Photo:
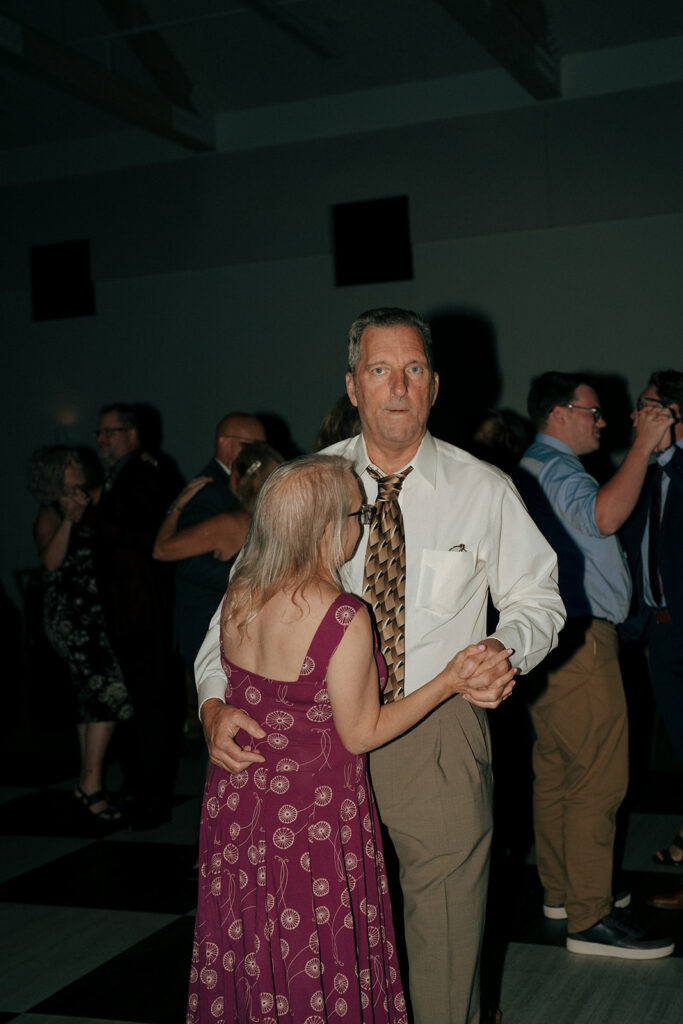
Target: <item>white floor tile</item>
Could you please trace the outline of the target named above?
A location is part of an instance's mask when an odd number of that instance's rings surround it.
[[[4,1011],[20,1012],[29,1008],[176,919],[179,915],[172,915],[36,905],[0,904],[0,961],[3,965],[0,983],[0,1006]]]
[[[668,958],[652,961],[628,961],[609,958],[572,955],[563,949],[525,944],[511,944],[507,952],[500,1003],[505,1024],[628,1024],[681,1024],[681,993],[683,989],[683,962],[679,959]]]

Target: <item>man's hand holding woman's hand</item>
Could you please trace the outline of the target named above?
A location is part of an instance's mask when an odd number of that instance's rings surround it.
[[[477,644],[470,645],[455,655],[446,668],[454,693],[459,693],[464,699],[477,706],[484,708],[495,708],[510,695],[515,684],[513,679],[519,670],[510,667],[509,657],[514,653],[512,649],[505,649],[498,639],[488,638]]]

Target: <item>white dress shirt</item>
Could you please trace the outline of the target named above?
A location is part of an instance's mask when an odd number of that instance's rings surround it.
[[[409,694],[434,677],[459,650],[486,637],[487,596],[489,592],[501,616],[493,636],[515,652],[510,661],[523,672],[529,671],[555,646],[565,615],[557,584],[557,560],[554,552],[532,521],[509,478],[498,469],[426,433],[399,494],[406,542],[406,602],[405,693]],[[224,700],[225,676],[220,663],[218,609],[194,664],[200,705],[211,696]],[[375,503],[378,483],[366,472],[369,461],[362,434],[327,448],[323,454],[337,454],[349,458],[363,485],[368,503]],[[346,590],[361,597],[367,537],[362,537],[356,553],[342,571]]]

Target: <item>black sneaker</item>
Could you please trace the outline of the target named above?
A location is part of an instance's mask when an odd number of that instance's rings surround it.
[[[613,911],[587,930],[567,935],[566,946],[570,952],[596,956],[610,956],[627,959],[654,959],[668,956],[674,951],[674,943],[668,938],[658,938],[650,937],[638,926],[618,911]]]

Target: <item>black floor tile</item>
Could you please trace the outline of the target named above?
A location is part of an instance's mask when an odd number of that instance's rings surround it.
[[[73,797],[71,789],[57,790],[42,789],[4,803],[0,817],[0,834],[10,835],[71,837],[78,838],[100,838],[109,834],[120,827],[101,822]]]
[[[657,814],[680,814],[683,823],[683,772],[657,772],[638,782],[628,797],[628,809],[635,812]]]
[[[184,874],[194,854],[194,847],[182,845],[114,842],[100,841],[0,884],[0,901],[19,903],[72,906],[164,913],[185,913],[196,905],[196,883],[185,879]]]
[[[175,921],[32,1008],[33,1013],[69,1015],[95,1021],[103,1019],[160,1024],[178,1024],[185,1019],[185,1012],[194,924],[194,918],[186,917]]]
[[[683,959],[683,911],[675,911],[659,909],[648,906],[647,899],[656,894],[683,887],[683,872],[676,874],[653,872],[624,872],[624,883],[633,896],[630,910],[638,924],[657,935],[667,935],[676,945],[673,956]]]
[[[38,790],[4,803],[0,817],[0,835],[51,836],[102,839],[123,828],[123,823],[107,823],[96,817],[73,796],[71,788]],[[175,796],[174,807],[194,798],[197,794],[188,796]]]

